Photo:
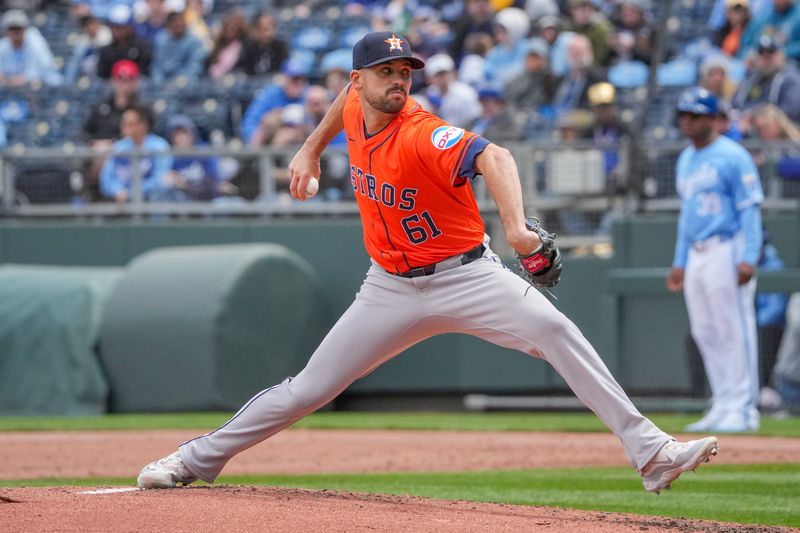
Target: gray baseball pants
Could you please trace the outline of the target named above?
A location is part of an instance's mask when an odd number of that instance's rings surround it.
[[[465,265],[460,265],[460,257],[441,261],[433,275],[409,278],[392,275],[373,263],[353,303],[333,327],[313,354],[307,365],[297,376],[258,393],[219,429],[184,443],[179,448],[182,460],[192,472],[204,481],[213,482],[228,461],[236,454],[264,440],[330,402],[356,380],[416,343],[441,333],[462,333],[471,335],[548,361],[568,384],[580,400],[596,414],[622,442],[628,460],[639,472],[671,437],[662,431],[636,409],[593,348],[574,324],[525,281],[502,265],[499,259],[488,247],[482,258]]]

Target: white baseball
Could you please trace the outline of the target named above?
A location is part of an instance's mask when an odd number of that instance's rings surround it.
[[[307,185],[306,192],[306,197],[309,198],[315,196],[319,189],[319,182],[317,178],[311,177]]]

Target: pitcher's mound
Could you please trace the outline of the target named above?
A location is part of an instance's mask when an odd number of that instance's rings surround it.
[[[580,531],[607,532],[717,531],[746,532],[786,531],[782,529],[600,512],[578,511],[544,507],[496,504],[318,490],[216,485],[162,490],[119,490],[115,487],[0,488],[0,510],[4,531],[73,531],[77,532],[140,531],[200,532],[205,531],[273,531],[305,533],[312,531],[339,532],[368,531],[397,532],[517,532],[524,531],[571,532]]]

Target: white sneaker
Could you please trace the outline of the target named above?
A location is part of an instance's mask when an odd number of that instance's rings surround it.
[[[757,420],[751,422],[740,412],[733,411],[727,413],[725,416],[711,426],[708,430],[718,433],[742,433],[757,430]]]
[[[755,432],[759,431],[760,425],[760,414],[757,408],[751,408],[747,414],[747,423],[748,431]]]
[[[670,489],[671,482],[675,480],[684,472],[689,470],[693,471],[705,462],[709,462],[711,455],[716,455],[718,451],[718,443],[717,438],[712,436],[683,443],[672,441],[667,442],[642,471],[642,479],[644,487],[647,491],[658,493],[663,489]]]
[[[190,472],[181,459],[178,450],[170,455],[146,465],[139,474],[137,482],[138,486],[142,488],[173,488],[179,483],[186,486],[199,478]]]

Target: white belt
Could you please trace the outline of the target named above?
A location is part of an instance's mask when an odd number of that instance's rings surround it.
[[[692,243],[691,247],[696,251],[705,251],[717,245],[727,241],[731,239],[731,236],[715,235],[703,240]]]

